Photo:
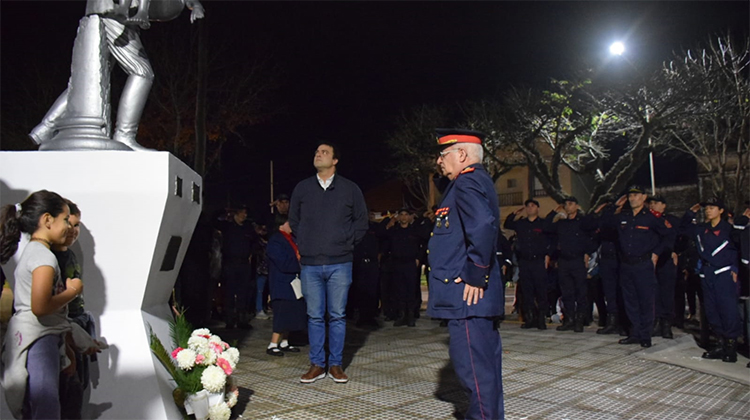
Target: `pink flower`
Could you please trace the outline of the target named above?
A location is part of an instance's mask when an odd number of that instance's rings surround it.
[[[171,354],[172,358],[176,359],[178,353],[184,349],[180,347],[177,347]]]
[[[213,342],[209,342],[209,345],[212,350],[218,355],[222,353],[223,351],[223,349],[221,345],[217,343]]]
[[[230,364],[226,359],[222,358],[218,358],[216,364],[224,370],[224,372],[227,376],[231,375],[233,371]]]
[[[230,346],[227,342],[223,342],[222,340],[221,346],[222,346],[224,350],[228,349]]]
[[[203,363],[205,360],[205,356],[199,354],[197,355],[196,356],[195,363],[198,364]]]

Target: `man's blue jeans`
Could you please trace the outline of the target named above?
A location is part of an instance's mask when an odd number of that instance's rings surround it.
[[[303,292],[307,306],[309,340],[310,344],[309,357],[312,364],[322,367],[326,367],[326,357],[324,348],[326,337],[326,331],[325,314],[327,309],[329,316],[328,334],[330,355],[328,361],[328,366],[341,366],[342,362],[346,328],[345,310],[347,302],[348,293],[352,280],[352,262],[346,263],[319,266],[301,265],[301,280]]]

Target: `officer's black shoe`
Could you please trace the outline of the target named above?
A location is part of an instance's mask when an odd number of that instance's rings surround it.
[[[612,314],[607,314],[607,325],[603,328],[598,329],[596,332],[598,334],[602,334],[606,335],[610,334],[614,334],[618,332],[617,319],[616,315]]]
[[[406,315],[406,325],[409,327],[415,327],[416,325],[415,321],[414,312],[412,311],[408,311]]]
[[[563,320],[563,324],[557,327],[556,330],[559,331],[569,331],[574,330],[575,326],[575,324],[572,319],[569,319],[572,317],[565,317]]]
[[[635,344],[639,344],[640,342],[640,340],[634,337],[626,337],[628,338],[621,339],[617,342],[620,344],[626,345]]]
[[[407,321],[405,316],[402,316],[395,320],[395,321],[393,324],[394,328],[395,327],[403,326],[407,324]]]
[[[629,335],[628,331],[627,329],[623,327],[618,330],[619,335],[623,337],[628,337]]]
[[[522,329],[529,329],[534,328],[535,324],[534,321],[533,312],[530,310],[525,310],[524,312],[523,319],[524,317],[524,322],[521,326]]]
[[[662,338],[669,339],[674,339],[671,327],[670,322],[666,320],[663,320],[661,324],[661,334]]]
[[[546,320],[546,311],[544,310],[539,310],[537,313],[537,320],[536,318],[537,324],[537,329],[541,330],[545,330],[547,329]]]
[[[652,345],[652,343],[650,339],[646,339],[644,340],[640,340],[640,346],[644,348],[650,348]]]
[[[724,354],[722,360],[723,362],[734,363],[737,361],[737,341],[734,339],[725,339]]]
[[[651,337],[657,337],[661,335],[662,331],[662,320],[660,319],[656,319],[658,320],[655,320],[653,328],[651,333]]]
[[[724,339],[721,339],[719,345],[708,351],[703,353],[701,357],[705,359],[723,359],[725,352],[724,348],[725,344],[724,343]]]
[[[584,330],[584,326],[586,319],[586,314],[582,313],[578,313],[577,315],[576,313],[576,318],[574,324],[574,332],[578,333],[582,333]]]

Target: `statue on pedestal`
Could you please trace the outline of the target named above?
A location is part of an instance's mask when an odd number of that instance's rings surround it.
[[[67,88],[54,103],[41,122],[28,134],[41,150],[149,150],[137,144],[136,135],[138,126],[154,77],[153,71],[139,36],[140,29],[148,29],[151,21],[165,21],[175,19],[185,6],[191,10],[191,23],[204,17],[204,10],[199,0],[87,0],[86,16],[81,19],[73,51],[70,80]],[[111,136],[109,78],[113,65],[112,56],[120,66],[129,75],[119,102],[114,132]]]

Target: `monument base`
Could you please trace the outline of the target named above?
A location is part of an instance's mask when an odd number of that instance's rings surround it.
[[[63,151],[59,152],[0,152],[0,205],[22,202],[33,191],[44,189],[56,192],[78,204],[82,212],[81,235],[72,248],[81,261],[85,308],[93,314],[99,335],[106,338],[111,347],[98,355],[98,360],[91,363],[91,381],[83,409],[83,418],[132,419],[176,419],[182,417],[172,398],[173,385],[166,371],[152,354],[149,347],[148,332],[150,326],[167,347],[170,342],[168,322],[172,317],[168,300],[201,210],[201,178],[186,165],[167,152],[140,152],[102,151],[94,152]],[[23,238],[16,256],[3,267],[12,285],[16,261],[29,238]],[[4,395],[0,395],[0,418],[12,418],[5,404]]]

